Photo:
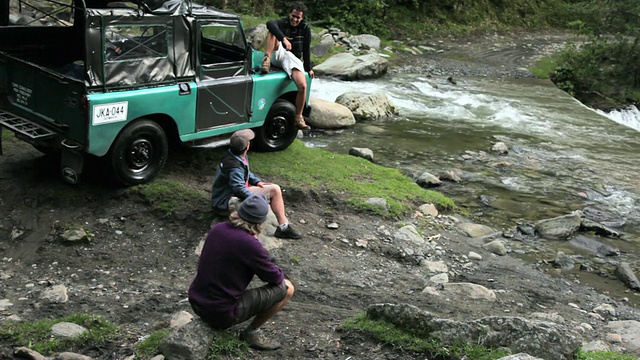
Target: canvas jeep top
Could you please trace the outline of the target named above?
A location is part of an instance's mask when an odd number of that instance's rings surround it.
[[[145,183],[157,176],[165,163],[170,142],[193,146],[222,146],[227,144],[229,135],[238,129],[251,128],[257,133],[252,145],[256,150],[269,151],[286,149],[296,137],[297,129],[294,124],[296,87],[283,70],[261,75],[258,71],[263,52],[250,48],[239,16],[183,0],[140,0],[128,2],[105,0],[11,0],[0,3],[0,128],[11,131],[43,152],[60,155],[62,177],[73,184],[78,181],[85,161],[105,161],[116,180],[125,185]]]

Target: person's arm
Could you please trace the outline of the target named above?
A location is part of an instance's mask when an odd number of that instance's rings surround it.
[[[244,170],[242,167],[235,167],[228,170],[229,184],[232,189],[232,194],[242,200],[246,199],[248,197],[253,194],[245,187]]]
[[[276,39],[282,42],[285,36],[281,29],[280,30],[279,21],[281,20],[271,20],[266,23],[268,31],[276,37]]]
[[[247,249],[247,253],[253,254],[248,263],[256,275],[263,281],[272,285],[277,285],[281,284],[285,277],[283,271],[271,261],[271,257],[267,250],[261,244],[257,238],[252,243],[252,249]]]
[[[311,36],[311,31],[310,27],[307,22],[305,29],[303,48],[303,63],[305,71],[308,72],[312,71],[311,68],[310,52]]]
[[[248,174],[248,181],[249,185],[255,186],[258,185],[259,182],[261,182],[261,179],[257,176],[249,169]],[[246,157],[248,163],[248,154]]]

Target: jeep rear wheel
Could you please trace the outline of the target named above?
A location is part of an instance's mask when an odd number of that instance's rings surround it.
[[[116,180],[123,185],[130,186],[149,182],[158,175],[166,162],[168,151],[168,142],[163,128],[153,121],[143,119],[129,125],[123,130],[116,140],[110,154],[110,163]]]
[[[269,111],[262,127],[253,129],[256,135],[252,143],[252,148],[261,151],[277,151],[285,149],[294,141],[298,133],[298,129],[295,125],[294,121],[296,113],[295,106],[291,103],[284,100],[278,100],[273,105]]]

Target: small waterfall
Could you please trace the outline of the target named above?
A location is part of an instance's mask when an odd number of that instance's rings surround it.
[[[640,131],[640,111],[636,106],[631,106],[626,109],[622,110],[615,110],[608,113],[598,110],[597,112],[622,125],[626,126],[635,130]]]

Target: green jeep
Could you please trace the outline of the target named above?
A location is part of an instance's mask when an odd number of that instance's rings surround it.
[[[287,148],[297,136],[297,129],[294,124],[296,87],[283,70],[260,75],[259,68],[263,53],[254,49],[248,44],[240,17],[185,0],[140,0],[128,2],[105,0],[11,0],[0,2],[0,136],[3,127],[43,152],[60,154],[61,174],[66,181],[73,183],[78,181],[85,162],[104,158],[116,180],[125,186],[146,183],[159,174],[166,160],[170,142],[192,146],[218,147],[228,144],[230,134],[238,129],[252,128],[257,134],[252,146],[258,151],[275,151]]]

